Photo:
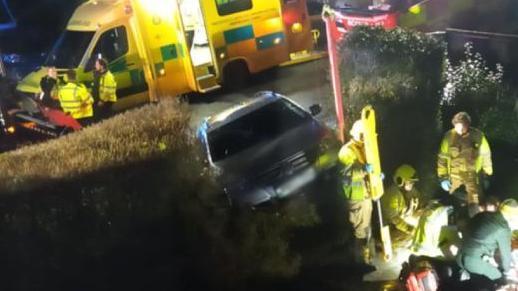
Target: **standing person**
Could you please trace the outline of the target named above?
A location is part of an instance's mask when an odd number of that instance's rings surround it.
[[[92,122],[93,112],[93,99],[86,87],[82,84],[76,81],[76,72],[72,69],[66,72],[67,80],[66,85],[59,87],[58,93],[60,104],[64,112],[69,114],[83,126],[87,126]]]
[[[499,211],[493,212],[486,211],[479,213],[469,220],[467,229],[463,235],[463,241],[457,258],[457,262],[461,268],[471,274],[483,276],[493,281],[498,280],[505,280],[511,269],[512,258],[511,247],[512,230],[518,229],[518,203],[513,199],[507,199],[500,204]],[[499,265],[494,257],[497,248],[500,254]]]
[[[392,241],[395,246],[403,246],[411,240],[413,231],[418,222],[415,216],[419,206],[419,197],[421,196],[415,185],[418,179],[416,170],[411,165],[403,164],[397,168],[394,174],[393,179],[394,184],[389,188],[381,198],[382,212],[384,219],[390,227],[390,232],[392,237]]]
[[[479,211],[479,205],[482,194],[481,179],[487,179],[493,172],[490,147],[483,133],[478,129],[471,127],[471,117],[465,112],[459,112],[452,118],[452,124],[454,128],[447,132],[442,140],[438,154],[437,171],[441,187],[451,194],[461,186],[464,185],[466,189],[469,216],[471,217]]]
[[[338,156],[343,168],[341,175],[342,190],[346,198],[348,206],[348,218],[353,227],[355,240],[355,255],[362,254],[362,259],[364,263],[370,263],[371,259],[368,244],[371,233],[372,201],[367,187],[366,180],[368,173],[373,171],[371,165],[366,162],[365,150],[363,140],[364,125],[360,119],[354,123],[350,132],[352,139],[341,148]],[[355,258],[360,261],[359,257]]]
[[[117,98],[116,93],[117,85],[113,75],[108,69],[107,65],[109,65],[105,59],[98,58],[95,63],[94,79],[93,83],[92,92],[93,97],[96,103],[96,115],[101,119],[109,117],[113,111],[113,105],[117,102]]]
[[[59,108],[58,91],[58,82],[57,71],[55,67],[50,67],[47,69],[47,73],[40,81],[40,89],[41,91],[39,97],[39,101],[44,105],[48,107],[55,108]]]

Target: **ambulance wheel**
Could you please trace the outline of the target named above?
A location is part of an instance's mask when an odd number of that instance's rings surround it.
[[[248,82],[250,77],[250,73],[246,64],[244,61],[235,61],[228,64],[224,67],[223,84],[225,88],[231,90],[231,91],[244,88]]]

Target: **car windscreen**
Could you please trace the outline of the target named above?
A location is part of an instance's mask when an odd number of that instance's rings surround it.
[[[74,31],[66,30],[60,37],[52,49],[43,66],[53,66],[57,68],[77,68],[87,49],[93,37],[95,32],[91,31]]]
[[[225,125],[208,133],[208,142],[212,161],[216,162],[223,159],[243,151],[256,145],[266,143],[273,140],[282,134],[307,122],[311,117],[309,114],[290,102],[282,99],[276,101],[268,104]]]

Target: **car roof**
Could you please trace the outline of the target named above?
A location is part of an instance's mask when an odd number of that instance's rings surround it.
[[[203,125],[206,129],[207,133],[211,131],[229,123],[235,120],[269,104],[281,99],[287,99],[286,97],[280,94],[270,91],[262,91],[255,94],[253,99],[251,100],[232,107],[209,117],[204,120]]]

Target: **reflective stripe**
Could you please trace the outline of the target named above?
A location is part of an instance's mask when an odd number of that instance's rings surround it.
[[[59,88],[58,95],[61,107],[62,107],[64,112],[70,113],[72,117],[78,119],[93,116],[93,106],[92,108],[93,101],[91,97],[86,88],[82,85],[72,83],[68,83],[68,84]]]
[[[117,100],[116,92],[117,86],[116,82],[113,76],[110,71],[106,71],[101,77],[99,83],[99,97],[101,101],[108,102],[116,102]]]

